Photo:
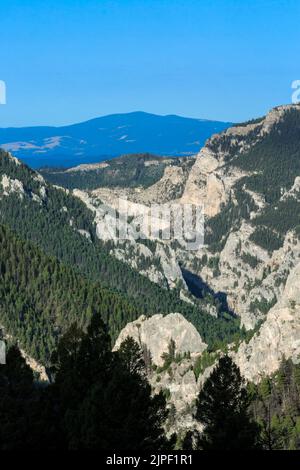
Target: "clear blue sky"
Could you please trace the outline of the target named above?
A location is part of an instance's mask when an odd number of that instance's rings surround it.
[[[106,114],[139,110],[161,114],[172,114],[211,119],[239,121],[263,114],[273,106],[291,101],[291,82],[300,78],[300,0],[76,0],[1,0],[0,45],[0,80],[5,80],[7,87],[7,105],[0,107],[0,127],[47,124],[58,125],[80,121]]]

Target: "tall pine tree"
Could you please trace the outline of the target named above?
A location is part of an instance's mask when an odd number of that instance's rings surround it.
[[[204,450],[233,450],[240,449],[242,450],[253,449],[257,447],[258,433],[258,428],[256,424],[251,421],[248,412],[249,398],[239,369],[228,355],[222,357],[209,378],[208,378],[198,396],[197,403],[196,419],[204,426],[204,430],[199,439],[199,447]]]

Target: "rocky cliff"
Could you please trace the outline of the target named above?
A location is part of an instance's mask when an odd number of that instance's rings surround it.
[[[240,345],[238,352],[234,357],[236,362],[239,366],[243,375],[249,380],[257,382],[264,376],[273,374],[278,369],[283,358],[291,358],[295,364],[300,361],[300,291],[299,287],[300,283],[300,262],[291,270],[286,282],[281,298],[268,313],[265,321],[259,330],[253,337],[248,344],[244,342]]]
[[[196,426],[192,416],[193,409],[195,400],[199,391],[200,380],[198,380],[193,369],[196,361],[206,349],[206,345],[195,328],[180,313],[173,313],[165,316],[161,315],[154,315],[150,318],[142,316],[137,320],[128,324],[121,332],[114,347],[116,351],[127,337],[132,337],[140,346],[144,352],[150,353],[151,365],[147,367],[148,378],[152,386],[154,393],[161,391],[165,394],[170,412],[170,417],[167,425],[170,431],[183,431]],[[170,341],[174,342],[174,350],[170,353]]]
[[[197,356],[205,350],[207,346],[202,340],[195,327],[190,323],[179,313],[172,313],[165,316],[157,314],[149,318],[142,316],[137,320],[128,324],[121,332],[115,344],[115,349],[118,349],[120,345],[128,336],[133,338],[141,347],[146,346],[151,355],[152,363],[158,366],[162,366],[164,362],[163,354],[168,352],[168,347],[172,339],[175,342],[176,354],[183,355],[190,352],[191,357]]]

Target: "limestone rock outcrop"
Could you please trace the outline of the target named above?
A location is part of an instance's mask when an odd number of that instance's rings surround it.
[[[121,332],[116,342],[114,349],[118,349],[122,342],[128,337],[132,337],[141,347],[145,346],[150,352],[153,363],[158,366],[162,366],[164,362],[162,355],[168,352],[168,348],[171,340],[175,341],[176,349],[176,353],[180,354],[189,353],[193,356],[201,354],[205,350],[207,346],[202,340],[200,335],[194,326],[189,322],[179,313],[172,313],[167,315],[157,314],[149,318],[142,316],[137,320],[128,324]]]
[[[299,362],[300,358],[300,265],[299,262],[294,269],[289,274],[283,294],[280,300],[268,313],[265,321],[259,330],[253,337],[248,344],[242,343],[235,357],[235,360],[240,368],[243,375],[249,380],[258,382],[262,377],[273,373],[278,369],[283,358],[291,358],[295,362]]]
[[[114,347],[114,351],[118,349],[123,341],[128,337],[132,337],[140,346],[144,350],[150,351],[153,366],[148,370],[148,379],[152,387],[153,393],[157,393],[161,391],[166,394],[168,406],[170,410],[170,418],[167,423],[167,432],[185,432],[189,429],[199,428],[199,424],[193,418],[193,411],[196,398],[199,392],[199,385],[201,381],[196,378],[194,371],[195,362],[201,355],[207,346],[202,340],[194,326],[179,313],[172,313],[165,316],[157,314],[149,318],[142,316],[137,320],[128,324],[121,332]],[[165,368],[163,354],[168,353],[169,346],[171,339],[175,342],[175,350],[176,358]]]

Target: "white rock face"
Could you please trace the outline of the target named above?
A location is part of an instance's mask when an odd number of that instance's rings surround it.
[[[66,170],[66,173],[71,173],[85,171],[95,170],[108,167],[109,165],[108,163],[102,162],[101,163],[89,164],[82,164],[75,167],[69,168],[70,169]]]
[[[194,404],[200,389],[200,378],[197,382],[193,369],[196,360],[203,352],[207,346],[202,340],[194,326],[190,323],[179,313],[172,313],[165,316],[157,314],[149,318],[142,316],[137,320],[127,325],[121,332],[116,342],[114,350],[118,349],[123,341],[128,337],[132,337],[141,347],[142,349],[150,351],[152,359],[152,363],[162,368],[148,371],[148,379],[151,385],[153,393],[156,393],[168,391],[169,396],[167,401],[168,407],[173,407],[175,414],[173,417],[173,422],[168,424],[167,432],[185,432],[190,429],[200,429],[201,427],[193,418]],[[163,368],[164,361],[161,356],[168,351],[168,347],[172,338],[175,341],[176,347],[175,353],[181,355],[181,360],[171,363],[167,369]],[[190,353],[190,357],[184,357],[183,353]]]
[[[18,193],[22,199],[24,193],[24,188],[22,182],[17,179],[12,179],[6,175],[4,174],[3,173],[1,183],[3,190],[3,195],[7,196],[12,193]]]
[[[206,217],[212,217],[219,213],[223,204],[226,204],[229,200],[231,188],[236,181],[248,173],[243,172],[236,168],[229,169],[224,167],[224,159],[225,155],[221,152],[214,152],[207,146],[201,149],[191,170],[180,203],[187,204],[203,205]],[[217,135],[210,140],[219,138]]]
[[[156,203],[163,204],[168,202],[176,200],[181,197],[183,189],[187,179],[188,175],[187,169],[181,166],[166,166],[163,176],[160,180],[151,186],[145,189],[137,191],[132,192],[130,196],[135,201],[139,203],[147,204]]]
[[[12,160],[15,164],[15,165],[19,166],[21,165],[21,161],[15,157],[9,152],[8,151],[8,155],[11,161]],[[1,147],[4,148],[4,146]]]
[[[25,351],[21,350],[21,353],[24,358],[31,369],[37,374],[40,381],[43,382],[47,383],[49,382],[49,378],[46,372],[46,370],[44,366],[39,363],[34,359],[28,355],[27,355]]]
[[[145,345],[150,352],[153,363],[158,366],[162,366],[164,362],[162,358],[163,353],[167,353],[171,338],[175,341],[176,347],[176,353],[182,354],[190,352],[191,356],[200,354],[206,349],[207,345],[202,341],[201,337],[194,326],[190,323],[179,313],[172,313],[165,316],[157,314],[149,318],[142,316],[137,320],[128,324],[121,332],[115,344],[114,350],[118,349],[123,341],[128,337],[131,337],[141,346]]]
[[[284,194],[281,198],[281,200],[285,200],[291,196],[299,200],[300,192],[300,176],[297,176],[294,181],[294,183],[291,189],[285,193]]]
[[[33,180],[38,182],[42,184],[46,184],[45,181],[45,180],[41,174],[37,172],[33,177]]]
[[[143,225],[143,218],[148,216],[149,207],[143,204],[138,204],[126,199],[126,194],[121,193],[125,204],[124,208],[128,213],[121,212],[122,206],[120,207],[118,203],[118,195],[110,190],[102,189],[93,192],[92,194],[79,190],[74,190],[73,193],[76,197],[80,198],[94,214],[94,218],[97,228],[96,232],[98,237],[104,241],[112,241],[115,247],[111,249],[111,254],[121,261],[125,262],[140,273],[161,286],[172,289],[178,287],[188,293],[188,289],[182,275],[174,250],[163,241],[157,240],[153,252],[140,240],[136,237],[135,232],[139,233],[139,227]],[[169,220],[158,219],[157,227],[168,228]],[[125,232],[127,240],[119,239],[117,227]],[[132,219],[130,224],[127,223],[128,216]],[[120,218],[116,220],[116,213],[120,214]]]
[[[203,427],[193,418],[193,414],[195,411],[195,402],[200,390],[199,388],[199,384],[192,369],[194,363],[189,359],[185,359],[178,363],[172,363],[169,368],[170,369],[158,373],[154,373],[148,378],[155,394],[161,391],[169,390],[169,397],[167,403],[169,408],[173,407],[175,411],[175,415],[172,423],[167,424],[167,430],[169,434],[176,433],[184,433],[189,430],[197,429],[200,431]]]
[[[89,232],[85,230],[81,229],[79,229],[78,232],[83,236],[89,240],[91,240],[91,236]]]
[[[45,382],[47,383],[49,382],[49,378],[46,372],[46,368],[35,360],[35,359],[30,356],[22,349],[20,349],[20,352],[22,356],[25,360],[29,367],[37,374],[38,378],[41,382]],[[13,340],[14,338],[10,335],[6,333],[4,335],[5,340]],[[5,328],[1,324],[0,326],[0,330],[2,330],[2,332],[5,332]]]
[[[300,356],[300,263],[295,267],[289,274],[283,294],[279,302],[268,312],[266,320],[259,330],[250,341],[249,344],[242,343],[235,357],[235,360],[239,366],[243,375],[248,379],[258,382],[262,376],[271,374],[277,370],[283,357],[287,358],[291,358],[295,362],[299,362]]]
[[[259,320],[263,320],[266,315],[265,310],[281,298],[286,280],[289,273],[297,263],[299,252],[299,240],[290,232],[286,234],[283,247],[273,253],[269,253],[249,240],[256,227],[250,223],[267,205],[262,195],[248,190],[243,185],[243,190],[249,195],[256,206],[250,213],[250,220],[242,221],[239,226],[235,226],[219,251],[212,254],[205,246],[191,258],[188,254],[180,253],[182,264],[204,280],[215,292],[226,292],[228,304],[241,318],[242,325],[248,330],[253,329]],[[196,161],[190,172],[181,201],[185,203],[203,204],[207,220],[218,214],[229,200],[239,208],[239,203],[236,199],[234,186],[242,177],[255,174],[254,170],[250,173],[242,172],[231,164],[232,159],[242,154],[266,136],[278,122],[284,118],[286,113],[293,109],[300,110],[300,105],[290,105],[276,108],[270,111],[267,116],[258,122],[230,128],[208,140],[206,145],[197,156]],[[300,177],[297,176],[291,188],[282,188],[283,193],[281,200],[292,197],[300,202]],[[218,260],[218,269],[209,267],[209,263],[201,263],[202,255]]]

